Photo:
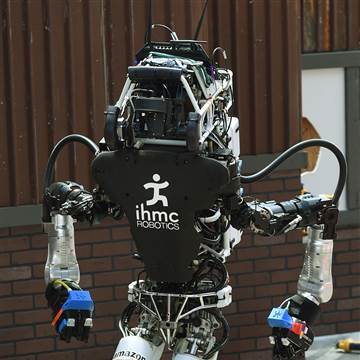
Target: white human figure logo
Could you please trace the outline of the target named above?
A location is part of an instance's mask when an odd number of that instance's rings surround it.
[[[146,201],[146,205],[150,206],[155,204],[160,201],[161,201],[164,207],[168,207],[168,201],[166,196],[162,195],[160,195],[160,189],[164,189],[168,187],[170,182],[166,181],[161,183],[159,183],[160,179],[160,175],[158,174],[154,174],[152,178],[153,178],[154,182],[147,183],[143,185],[145,189],[151,189],[151,187],[154,191],[153,198],[149,200]]]

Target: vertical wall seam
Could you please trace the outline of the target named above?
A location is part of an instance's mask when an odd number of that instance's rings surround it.
[[[16,177],[15,170],[15,160],[14,149],[11,143],[13,134],[13,118],[12,114],[11,105],[13,101],[11,91],[11,85],[12,79],[10,69],[10,47],[9,40],[8,36],[10,31],[9,24],[9,0],[4,3],[4,13],[6,24],[6,31],[3,32],[4,49],[7,49],[7,53],[6,50],[3,55],[5,68],[4,75],[5,87],[5,91],[7,95],[7,99],[6,110],[8,126],[7,125],[8,145],[8,157],[10,196],[10,201],[11,205],[15,205],[16,198],[15,193],[15,184],[12,180]]]
[[[101,0],[101,11],[100,15],[101,29],[102,48],[103,64],[103,70],[105,86],[104,88],[105,96],[104,96],[106,104],[109,104],[110,100],[109,85],[109,68],[110,64],[108,62],[108,58],[106,49],[107,47],[106,45],[108,41],[107,40],[105,25],[105,16],[106,0]]]
[[[232,81],[236,81],[236,75],[240,70],[238,65],[239,59],[236,43],[236,37],[237,36],[233,37],[231,42],[236,45],[235,46],[234,52],[230,49],[226,49],[227,51],[231,51],[233,62],[232,69],[234,76]],[[237,13],[236,9],[237,3],[236,5],[236,0],[231,0],[230,10],[232,10],[229,15],[231,30],[231,34],[236,34],[236,22],[237,24],[236,13]],[[236,106],[236,104],[233,104],[232,108],[230,110],[230,116],[234,116],[240,118],[239,114],[234,113],[234,109]],[[235,91],[236,82],[233,87],[233,92],[234,102],[237,95]]]
[[[52,83],[51,65],[50,46],[50,34],[51,28],[49,12],[49,5],[48,0],[42,0],[44,14],[44,24],[45,28],[43,32],[44,40],[45,66],[45,70],[47,82],[46,90],[48,95],[48,99],[47,110],[48,121],[46,125],[48,125],[49,139],[49,143],[48,152],[49,154],[54,146],[54,138],[53,101],[53,90],[51,85]]]
[[[248,134],[249,138],[249,148],[251,153],[256,152],[256,145],[254,136],[256,127],[255,126],[255,119],[256,115],[255,102],[254,65],[254,46],[253,42],[254,38],[254,33],[253,35],[254,30],[253,25],[254,25],[253,16],[253,3],[247,3],[248,11],[248,42],[249,46],[248,53],[248,58],[250,78],[249,85],[250,102],[249,107],[249,118],[251,134]]]
[[[268,30],[265,35],[266,43],[267,44],[266,49],[268,60],[265,65],[266,65],[266,70],[267,72],[265,85],[266,83],[267,99],[267,121],[269,125],[267,129],[272,129],[271,125],[273,120],[272,113],[272,99],[273,97],[271,84],[272,82],[271,71],[272,67],[271,46],[271,18],[270,3],[266,1],[265,12],[269,15],[265,19],[265,26]],[[268,143],[268,147],[274,152],[274,146],[273,142],[272,131],[268,131],[267,138]]]
[[[31,86],[31,58],[30,49],[31,35],[29,27],[28,8],[27,9],[28,3],[24,3],[22,7],[22,14],[24,25],[26,32],[24,32],[24,53],[26,58],[24,59],[26,68],[25,75],[24,83],[26,90],[27,95],[25,104],[26,108],[27,128],[31,139],[28,143],[28,158],[30,165],[30,169],[32,166],[34,177],[29,172],[29,181],[31,185],[30,189],[32,194],[32,202],[35,202],[38,197],[38,193],[39,189],[37,189],[38,179],[38,163],[36,155],[36,145],[37,139],[36,124],[35,124],[32,110],[33,106]]]
[[[111,9],[110,0],[104,0],[104,50],[106,58],[106,62],[105,64],[106,68],[107,90],[107,96],[108,100],[107,103],[114,102],[112,84],[111,80],[112,68],[112,35],[110,31],[106,31],[106,26],[105,24],[109,25],[112,20],[110,15]]]
[[[66,12],[64,22],[64,32],[65,42],[64,46],[65,58],[65,71],[67,75],[66,77],[67,89],[65,89],[67,99],[68,113],[67,111],[68,118],[66,119],[69,127],[70,133],[74,133],[74,123],[73,98],[72,94],[73,88],[72,83],[73,83],[71,67],[72,55],[71,49],[70,28],[70,7],[69,0],[65,0],[65,8]],[[75,179],[75,173],[76,175],[75,166],[75,159],[76,153],[74,144],[69,144],[69,163],[70,175],[71,179]]]
[[[84,32],[84,46],[85,62],[84,67],[85,65],[86,87],[86,103],[87,113],[89,117],[87,120],[87,125],[88,133],[91,138],[94,138],[94,128],[93,124],[94,118],[94,111],[92,97],[92,88],[93,86],[91,80],[92,69],[91,56],[91,43],[90,38],[89,23],[90,11],[88,2],[83,2],[83,8],[84,20],[83,24]]]
[[[288,118],[290,113],[289,104],[289,90],[290,90],[288,81],[289,75],[289,61],[288,57],[289,43],[289,36],[288,32],[289,28],[289,23],[287,9],[288,11],[288,3],[284,2],[282,7],[283,15],[284,20],[283,27],[285,27],[284,32],[284,41],[287,51],[284,52],[284,74],[285,72],[284,81],[284,115],[285,119],[284,124],[284,130],[283,134],[284,138],[284,143],[286,147],[290,147],[290,136],[289,132],[290,130],[289,121],[292,120]]]

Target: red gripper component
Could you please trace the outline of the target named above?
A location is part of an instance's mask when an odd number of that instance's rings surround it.
[[[294,322],[292,325],[291,331],[296,334],[299,335],[300,335],[304,332],[305,328],[305,324],[304,324],[300,322]]]

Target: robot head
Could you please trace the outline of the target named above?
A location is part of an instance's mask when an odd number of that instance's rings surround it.
[[[200,151],[207,147],[215,129],[217,130],[220,140],[226,144],[228,140],[226,131],[228,122],[228,112],[232,105],[232,72],[227,69],[218,68],[209,58],[199,42],[194,40],[179,40],[175,39],[165,43],[149,42],[136,55],[137,65],[128,67],[128,77],[120,97],[115,106],[109,108],[106,114],[105,142],[109,149],[113,150],[125,147],[141,147],[145,145],[161,145],[186,147],[190,151]]]

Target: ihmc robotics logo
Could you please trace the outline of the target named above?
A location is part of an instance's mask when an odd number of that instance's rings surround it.
[[[146,210],[144,203],[139,204],[141,205],[136,205],[136,212],[137,226],[146,229],[157,229],[176,230],[176,231],[180,229],[179,222],[179,214],[176,212],[159,211],[151,210]],[[147,190],[152,190],[152,198],[146,201],[146,206],[153,206],[160,202],[164,208],[168,207],[168,198],[164,195],[160,194],[160,191],[169,187],[169,181],[160,182],[161,178],[159,174],[154,174],[152,178],[154,182],[148,182],[142,186]]]

